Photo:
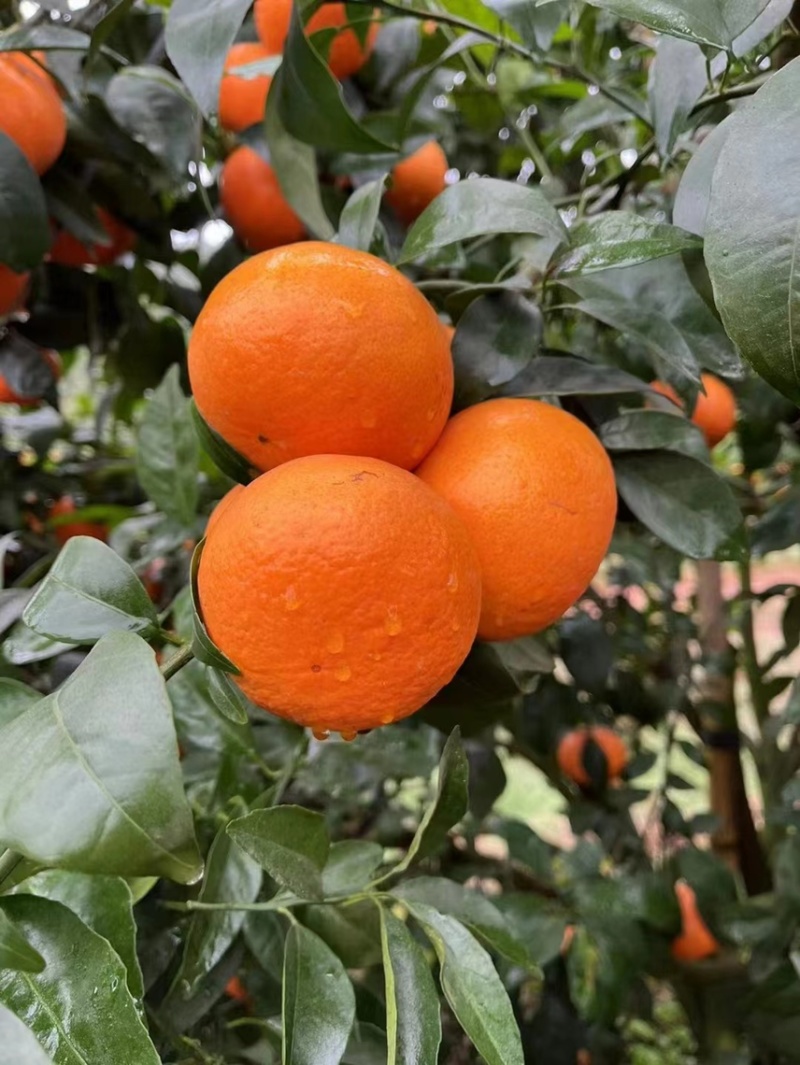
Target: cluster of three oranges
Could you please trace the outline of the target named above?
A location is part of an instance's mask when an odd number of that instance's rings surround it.
[[[199,601],[209,636],[240,672],[235,681],[256,704],[324,734],[336,730],[346,736],[400,719],[420,709],[455,675],[475,639],[504,640],[540,631],[558,618],[583,592],[604,556],[614,527],[616,495],[611,463],[595,435],[578,420],[555,406],[528,399],[492,399],[449,418],[454,382],[449,331],[417,288],[394,267],[370,255],[333,244],[309,242],[256,255],[228,275],[211,295],[194,328],[188,355],[194,399],[205,420],[262,475],[228,493],[211,516],[198,574]]]

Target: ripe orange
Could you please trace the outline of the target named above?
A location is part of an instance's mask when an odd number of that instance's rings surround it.
[[[20,52],[7,52],[0,55],[0,130],[16,143],[37,173],[41,175],[51,167],[61,153],[66,139],[66,117],[62,102],[50,78],[34,59]]]
[[[736,427],[736,408],[735,397],[732,391],[723,381],[711,374],[705,373],[700,376],[706,394],[699,393],[691,419],[705,435],[709,448],[713,448]],[[679,408],[684,409],[683,400],[669,384],[656,380],[650,385],[653,390],[673,401]]]
[[[240,43],[234,45],[227,54],[224,74],[220,86],[219,109],[219,121],[223,128],[234,132],[238,132],[262,121],[264,117],[267,99],[272,79],[270,75],[261,75],[251,78],[246,78],[231,72],[235,67],[247,65],[268,58],[274,53],[258,43]]]
[[[429,141],[411,155],[396,165],[393,170],[391,185],[385,196],[386,201],[404,224],[410,225],[446,187],[445,176],[448,169],[448,163],[442,148],[434,141]]]
[[[556,758],[559,768],[564,775],[583,787],[591,787],[592,779],[585,766],[586,745],[591,740],[600,748],[606,760],[606,774],[608,780],[616,780],[621,776],[628,762],[628,754],[626,746],[621,737],[610,728],[598,727],[582,727],[566,733],[558,745]]]
[[[249,249],[257,253],[302,240],[305,235],[304,225],[284,197],[274,170],[258,153],[249,147],[243,146],[236,149],[227,159],[222,170],[220,191],[222,205],[228,220],[237,236]]]
[[[50,260],[57,264],[76,267],[88,265],[109,265],[134,248],[136,243],[136,234],[127,226],[118,220],[104,208],[97,208],[97,214],[109,238],[109,243],[86,245],[66,230],[62,229],[58,231],[50,251]]]
[[[419,709],[454,676],[473,643],[480,609],[480,576],[474,549],[465,528],[446,503],[410,473],[373,458],[317,454],[287,463],[238,490],[209,528],[198,574],[199,597],[205,624],[214,643],[242,672],[233,679],[258,706],[324,734],[334,729],[347,736],[407,717]]]
[[[720,945],[709,929],[699,910],[694,889],[685,880],[680,880],[675,883],[675,891],[681,912],[682,932],[671,942],[672,957],[679,961],[699,961],[719,953]]]
[[[8,315],[19,309],[24,299],[27,289],[30,275],[26,273],[20,274],[15,273],[5,265],[0,264],[0,317]]]
[[[357,73],[367,61],[372,51],[378,31],[377,23],[371,23],[364,45],[354,29],[343,29],[332,38],[328,52],[328,63],[331,71],[338,79],[344,79]],[[282,53],[289,32],[292,0],[256,0],[254,11],[256,28],[259,38],[270,54]],[[311,17],[306,25],[306,33],[310,35],[326,30],[338,30],[348,23],[346,3],[327,3]]]
[[[483,606],[478,635],[487,640],[504,640],[538,632],[557,620],[586,588],[605,555],[614,527],[616,511],[615,481],[610,461],[594,434],[576,418],[546,403],[525,399],[494,399],[466,409],[450,420],[436,446],[416,473],[449,502],[464,521],[476,545],[483,575]]]
[[[225,995],[247,1009],[251,1008],[253,1004],[253,999],[238,976],[230,978],[225,987]]]
[[[105,524],[97,522],[74,522],[53,525],[53,534],[58,543],[63,545],[70,539],[76,536],[86,536],[106,541],[108,537],[108,529]],[[49,519],[58,518],[73,513],[78,509],[71,496],[65,495],[51,506],[48,513]]]
[[[259,469],[266,470],[299,456],[325,453],[369,455],[408,469],[416,465],[433,446],[446,422],[453,394],[453,369],[447,337],[433,309],[415,287],[396,269],[371,255],[331,243],[310,242],[290,245],[251,258],[227,275],[210,296],[196,322],[189,347],[189,371],[197,407],[210,426]]]
[[[4,376],[0,375],[0,403],[40,406],[40,396],[21,395],[10,387]],[[41,349],[41,358],[48,363],[55,379],[61,377],[62,367],[61,359],[57,351]]]

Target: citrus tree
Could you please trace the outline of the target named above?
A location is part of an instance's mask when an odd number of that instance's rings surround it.
[[[584,1065],[706,1062],[769,1065],[799,1061],[800,691],[793,677],[800,635],[798,436],[800,13],[789,0],[307,0],[6,0],[0,4],[0,560],[0,1065],[279,1063],[286,1065]]]

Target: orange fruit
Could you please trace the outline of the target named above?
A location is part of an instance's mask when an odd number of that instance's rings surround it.
[[[309,242],[290,245],[254,256],[229,273],[213,291],[196,322],[189,346],[189,371],[197,407],[210,426],[258,469],[266,470],[299,456],[325,453],[369,455],[408,469],[417,464],[436,442],[446,422],[453,394],[453,369],[447,336],[430,304],[398,270],[371,255],[331,243]]]
[[[239,977],[235,976],[230,979],[225,987],[225,995],[232,1000],[249,1009],[253,1003],[252,997],[247,990]]]
[[[17,392],[10,387],[4,376],[0,375],[0,403],[17,404],[30,406],[31,405],[40,406],[39,396],[33,396],[23,395]],[[61,376],[62,366],[59,354],[52,350],[41,350],[42,359],[48,363],[56,380]]]
[[[58,231],[50,251],[50,259],[53,263],[75,267],[81,267],[87,265],[111,265],[121,256],[132,250],[136,243],[136,234],[127,226],[115,218],[105,208],[97,208],[97,215],[109,238],[109,243],[86,245],[66,230],[62,229]]]
[[[25,297],[30,276],[27,272],[19,275],[6,266],[0,263],[0,317],[8,315],[19,309]]]
[[[284,464],[239,490],[209,529],[199,567],[198,592],[205,625],[214,644],[242,671],[234,680],[254,703],[278,715],[314,729],[319,737],[335,729],[350,739],[359,731],[391,723],[417,711],[452,678],[469,651],[475,635],[480,607],[480,574],[474,550],[465,527],[444,501],[408,472],[370,457],[313,455]]]
[[[272,79],[268,74],[247,78],[232,72],[235,67],[247,65],[268,58],[274,53],[258,43],[240,43],[234,45],[227,54],[223,76],[220,87],[219,106],[219,120],[222,127],[233,132],[238,132],[262,121],[264,117],[267,99]]]
[[[227,159],[222,169],[220,191],[222,205],[227,218],[238,238],[253,252],[264,251],[302,240],[305,236],[304,225],[284,197],[274,170],[256,151],[249,147],[243,146],[236,149]]]
[[[691,418],[692,422],[699,427],[705,436],[709,448],[713,448],[735,428],[736,420],[736,405],[734,393],[722,380],[709,373],[702,373],[701,380],[706,393],[699,393]],[[673,401],[679,408],[684,409],[684,402],[671,385],[660,381],[655,381],[650,385],[653,390]]]
[[[108,536],[108,529],[105,524],[97,522],[74,522],[52,525],[53,533],[58,543],[63,545],[70,539],[76,536],[86,536],[106,541]],[[65,495],[55,502],[50,508],[48,514],[49,519],[58,518],[73,513],[78,509],[71,496]]]
[[[464,410],[451,419],[435,447],[416,473],[455,508],[475,541],[483,576],[483,605],[478,635],[487,640],[504,640],[538,632],[557,620],[587,587],[605,555],[614,528],[617,496],[611,462],[594,434],[572,415],[538,400],[493,399]]]
[[[332,39],[328,52],[328,62],[330,70],[337,78],[342,79],[352,76],[362,68],[371,54],[378,31],[376,22],[370,25],[364,44],[353,29],[340,29],[348,24],[346,3],[327,3],[313,14],[306,25],[307,36],[325,30],[340,30]],[[254,11],[256,30],[261,41],[270,54],[280,54],[283,50],[290,25],[292,0],[256,0]]]
[[[694,889],[685,880],[680,880],[675,883],[675,890],[681,914],[682,931],[671,943],[671,952],[674,959],[680,961],[699,961],[719,953],[720,945],[709,929],[699,910]]]
[[[585,765],[586,744],[590,741],[594,742],[601,750],[606,760],[606,775],[608,780],[616,780],[621,776],[628,762],[628,754],[626,746],[621,737],[610,728],[598,726],[594,727],[582,727],[569,732],[562,738],[558,746],[556,758],[560,771],[567,777],[583,787],[591,787],[592,779]]]
[[[41,175],[51,167],[61,153],[65,143],[67,130],[66,117],[62,102],[50,78],[34,59],[20,52],[0,52],[0,131],[14,141],[37,173]]]
[[[428,141],[414,153],[396,165],[392,171],[390,187],[385,196],[386,201],[401,221],[407,225],[412,224],[429,205],[446,187],[445,175],[448,169],[448,162],[442,149],[436,141]]]
[[[244,485],[237,484],[227,492],[225,496],[219,501],[209,517],[206,527],[205,534],[206,537],[210,534],[216,524],[233,501],[244,489]]]

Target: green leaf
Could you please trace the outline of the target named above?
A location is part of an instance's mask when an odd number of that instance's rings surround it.
[[[0,1065],[52,1065],[52,1059],[47,1055],[29,1029],[11,1011],[0,1005]]]
[[[381,957],[379,916],[372,902],[365,900],[345,905],[309,905],[295,911],[302,924],[320,937],[334,952],[347,969],[364,969],[379,964]]]
[[[532,234],[550,238],[560,243],[566,240],[566,230],[557,212],[537,186],[526,187],[516,183],[490,178],[478,178],[459,182],[446,188],[415,222],[407,236],[397,261],[404,263],[448,245],[479,236],[506,233]]]
[[[379,905],[380,915],[387,1019],[388,1065],[436,1065],[442,1033],[438,996],[429,965],[422,950],[403,923]]]
[[[610,395],[643,392],[649,388],[647,383],[627,372],[608,365],[591,363],[577,356],[564,355],[543,355],[535,359],[527,369],[498,390],[499,394],[507,396],[582,395]]]
[[[0,262],[18,273],[36,267],[49,249],[52,240],[44,194],[38,177],[22,152],[6,134],[0,132]]]
[[[207,424],[198,410],[193,397],[189,402],[189,409],[193,425],[201,446],[220,471],[236,482],[246,485],[257,475],[257,471]]]
[[[568,922],[565,912],[559,909],[551,900],[538,897],[531,893],[511,892],[503,895],[498,901],[508,925],[516,936],[523,941],[530,955],[540,966],[544,966],[559,956]]]
[[[192,609],[193,631],[192,649],[195,656],[199,661],[226,674],[240,674],[239,670],[214,644],[207,632],[202,618],[197,587],[197,576],[205,540],[203,539],[197,545],[193,553],[190,568],[190,582]]]
[[[559,25],[568,18],[568,6],[565,0],[551,0],[541,5],[534,0],[484,0],[485,4],[513,27],[528,46],[544,51],[549,49]]]
[[[133,913],[133,896],[126,881],[118,877],[91,875],[55,870],[47,870],[27,879],[18,890],[63,904],[82,920],[85,925],[109,942],[126,967],[128,987],[133,998],[141,998],[144,994],[143,978],[136,951],[136,925]]]
[[[199,497],[198,484],[199,444],[194,428],[188,400],[180,386],[180,369],[176,364],[168,372],[148,403],[139,427],[136,460],[137,475],[142,487],[149,497],[167,516],[184,525],[190,524],[195,516]]]
[[[43,970],[45,963],[40,954],[30,946],[24,937],[7,915],[0,910],[0,970],[10,970],[37,973]]]
[[[701,236],[705,234],[713,175],[720,153],[730,131],[733,115],[712,129],[695,151],[682,175],[673,206],[673,221],[684,229]]]
[[[218,669],[208,668],[207,672],[209,693],[220,713],[229,720],[237,724],[246,724],[249,720],[245,698],[241,692],[225,673]]]
[[[326,864],[322,872],[322,886],[326,898],[353,894],[363,889],[383,860],[383,847],[379,844],[361,840],[345,840],[331,845]]]
[[[283,194],[311,234],[321,240],[329,240],[333,238],[335,230],[323,206],[320,189],[316,156],[314,149],[291,135],[283,124],[278,106],[279,94],[275,89],[276,82],[280,90],[283,74],[280,68],[274,78],[267,102],[264,130],[271,162]]]
[[[570,233],[570,247],[554,260],[553,271],[556,277],[592,273],[612,268],[628,267],[684,251],[702,247],[702,241],[694,236],[666,223],[660,223],[623,211],[610,211],[580,223]]]
[[[0,1002],[19,1016],[45,1047],[52,1052],[54,1065],[85,1065],[89,1062],[116,1061],[131,1065],[159,1065],[159,1059],[127,985],[125,967],[107,940],[88,928],[72,911],[59,903],[31,896],[21,895],[0,899],[0,907],[46,961],[42,973],[21,975],[0,971]]]
[[[797,268],[800,244],[800,173],[796,165],[795,145],[800,137],[800,115],[796,105],[800,88],[800,58],[778,71],[733,118],[715,169],[707,222],[705,256],[717,305],[728,333],[745,358],[763,378],[794,402],[800,402],[800,274]],[[773,193],[776,174],[781,176],[781,195]]]
[[[42,50],[85,51],[91,40],[86,34],[76,30],[50,22],[38,25],[20,25],[11,27],[0,34],[0,52],[22,50],[27,51],[35,49]]]
[[[217,111],[219,99],[219,88],[227,54],[234,41],[252,0],[173,0],[167,19],[165,41],[167,54],[182,80],[189,89],[204,114],[208,116]]]
[[[329,69],[327,64],[306,37],[298,8],[293,4],[291,23],[283,54],[283,62],[270,90],[270,97],[275,96],[282,123],[290,135],[306,144],[336,152],[372,153],[392,150],[392,146],[378,139],[357,122],[346,106],[341,86]]]
[[[691,421],[680,415],[658,410],[635,410],[623,413],[601,425],[599,435],[606,449],[614,451],[635,451],[664,450],[675,451],[708,463],[708,449],[702,433]]]
[[[678,136],[684,129],[694,106],[706,90],[708,78],[704,53],[700,45],[667,35],[659,40],[655,59],[651,68],[649,89],[650,105],[658,150],[663,159],[669,159]]]
[[[133,5],[134,0],[116,0],[96,24],[92,32],[90,45],[87,57],[87,63],[91,63],[93,59],[97,56],[108,39],[123,23]]]
[[[339,222],[338,243],[351,248],[368,252],[372,244],[386,182],[386,174],[380,178],[365,184],[354,191],[342,211]]]
[[[516,940],[504,918],[491,901],[477,891],[472,891],[453,881],[436,877],[419,877],[408,881],[392,891],[393,896],[410,908],[417,903],[422,903],[454,918],[467,927],[490,947],[505,957],[514,964],[528,968],[533,968],[533,962],[524,945]]]
[[[728,50],[735,40],[759,15],[766,7],[770,0],[588,0],[592,5],[612,12],[622,18],[628,19],[673,36],[684,38]]]
[[[741,526],[741,515],[729,488],[707,465],[680,454],[664,452],[650,453],[632,453],[613,457],[618,489],[622,497],[639,520],[657,536],[672,547],[694,559],[712,558],[717,550]]]
[[[469,802],[468,785],[468,763],[460,737],[460,730],[456,727],[447,740],[440,762],[436,797],[426,811],[404,859],[392,872],[397,873],[408,869],[415,860],[421,860],[438,850],[444,842],[450,829],[461,820],[467,811]]]
[[[198,911],[192,914],[185,940],[181,965],[175,980],[175,988],[186,998],[193,997],[203,979],[221,959],[241,930],[246,915],[245,911],[224,910],[220,911]],[[198,901],[205,903],[253,903],[258,896],[262,881],[262,870],[233,840],[222,827],[215,838],[208,853],[205,873]]]
[[[116,632],[103,637],[80,666],[61,687],[0,729],[0,749],[15,752],[0,778],[0,833],[5,844],[35,861],[81,872],[129,876],[163,875],[182,883],[195,882],[202,868],[194,836],[191,813],[184,796],[175,731],[165,685],[150,647],[135,634]]]
[[[494,395],[497,388],[510,381],[530,364],[540,348],[544,324],[539,308],[519,293],[503,292],[497,294],[480,297],[471,302],[461,318],[452,345],[456,382],[454,405],[457,411]]]
[[[440,980],[444,994],[459,1023],[487,1065],[525,1065],[519,1032],[510,1001],[488,953],[476,941],[469,931],[452,917],[438,913],[434,908],[415,901],[408,907],[432,943],[440,962]]]
[[[108,546],[95,538],[80,536],[69,540],[58,556],[52,568],[39,586],[23,612],[23,620],[31,629],[50,638],[78,643],[93,643],[110,631],[140,632],[145,637],[158,630],[157,614],[141,582],[132,569]]]
[[[296,923],[287,935],[284,965],[282,1027],[284,1065],[338,1065],[345,1050],[355,1018],[355,997],[352,985],[342,963],[319,937]]]
[[[201,117],[179,81],[159,67],[126,66],[112,78],[106,90],[105,102],[109,111],[118,124],[138,143],[146,147],[164,170],[170,181],[176,183],[186,179],[188,164],[200,157]]]
[[[321,874],[329,854],[330,842],[325,820],[320,814],[295,806],[281,806],[263,810],[257,810],[230,823],[227,830],[232,839],[282,886],[302,899],[322,900],[323,891]]]
[[[50,659],[66,651],[74,649],[74,644],[56,641],[35,632],[20,620],[11,630],[2,647],[3,657],[10,663],[14,665],[25,665]]]
[[[43,697],[41,693],[16,680],[4,677],[0,681],[0,728],[23,713],[31,706]]]

